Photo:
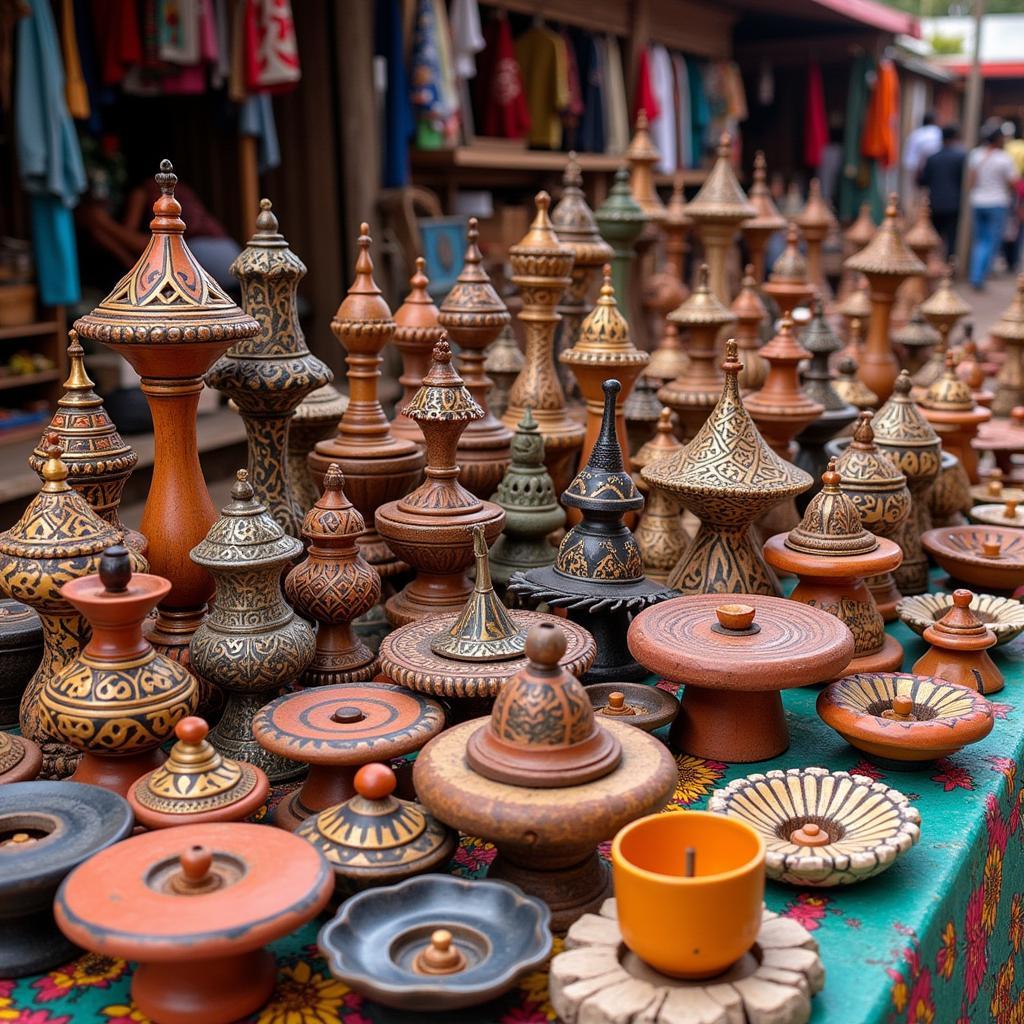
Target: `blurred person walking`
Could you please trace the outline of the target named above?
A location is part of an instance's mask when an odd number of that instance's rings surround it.
[[[970,285],[977,291],[983,291],[995,255],[1001,245],[1008,212],[1014,197],[1013,188],[1020,177],[1013,161],[1004,149],[1004,137],[1001,124],[985,126],[982,135],[982,143],[970,152],[967,163],[968,184],[972,222],[972,239],[969,272]]]
[[[939,150],[927,158],[919,172],[917,180],[918,185],[928,191],[932,222],[943,243],[947,259],[954,253],[960,213],[962,182],[966,154],[961,142],[959,125],[951,124],[941,128],[942,144]]]

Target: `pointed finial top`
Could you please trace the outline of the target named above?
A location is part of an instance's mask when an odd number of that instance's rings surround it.
[[[602,285],[600,291],[601,297],[614,301],[614,289],[612,283],[612,271],[610,263],[604,263],[602,270]]]
[[[324,477],[323,486],[323,492],[333,491],[341,491],[344,485],[344,475],[338,463],[331,462]]]
[[[177,177],[173,170],[173,163],[167,158],[161,160],[159,172],[155,176],[155,180],[163,195],[173,196],[175,187],[177,183]]]
[[[550,196],[548,192],[544,190],[540,190],[535,197],[535,205],[539,213],[542,211],[546,214],[550,205]]]
[[[826,471],[822,476],[822,482],[825,490],[832,492],[838,491],[841,480],[840,475],[837,470],[837,459],[834,457],[830,457]]]
[[[894,384],[894,391],[901,396],[908,396],[912,387],[912,382],[910,374],[908,370],[904,367],[900,372]]]
[[[649,122],[647,112],[645,107],[640,107],[637,113],[635,128],[636,131],[646,131],[649,127]]]
[[[169,160],[165,159],[160,163],[160,171],[154,176],[161,193],[152,206],[154,217],[150,224],[151,231],[155,234],[184,233],[185,226],[181,218],[181,204],[175,197],[174,190],[178,179]]]
[[[260,199],[260,211],[257,217],[256,224],[257,233],[267,235],[277,235],[279,232],[279,224],[276,216],[272,211],[272,204],[271,200],[267,198]]]
[[[869,446],[874,444],[874,434],[872,426],[873,413],[869,410],[864,410],[859,413],[857,423],[853,435],[854,443],[860,446]]]
[[[246,502],[252,500],[254,496],[254,491],[249,479],[249,475],[247,469],[239,469],[236,473],[236,480],[231,489],[231,496],[234,501],[239,502]]]
[[[729,132],[725,131],[720,134],[717,150],[717,155],[719,159],[729,159],[731,154],[732,139]]]
[[[448,338],[448,331],[442,331],[432,351],[432,359],[434,363],[448,364],[451,360],[452,355]]]
[[[582,169],[575,151],[569,151],[568,157],[562,180],[563,186],[578,188],[582,186]]]
[[[726,375],[735,376],[744,368],[738,357],[738,344],[735,338],[728,338],[725,344],[725,355],[721,368]]]
[[[58,433],[53,432],[46,434],[43,450],[47,456],[41,472],[44,480],[44,490],[64,490],[68,485],[51,487],[50,484],[59,485],[66,481],[68,474],[67,469],[61,458],[63,451]]]
[[[765,183],[767,176],[767,164],[765,154],[761,149],[755,153],[753,165],[753,181],[760,183]]]

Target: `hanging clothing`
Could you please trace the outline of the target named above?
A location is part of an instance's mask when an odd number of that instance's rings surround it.
[[[675,111],[677,122],[677,154],[678,166],[683,169],[696,167],[693,146],[691,103],[689,89],[689,78],[686,61],[681,53],[673,53],[672,62],[675,96]]]
[[[607,118],[605,130],[606,136],[606,151],[615,154],[624,154],[629,145],[630,139],[630,128],[624,76],[619,41],[615,35],[608,33],[605,37],[605,80],[607,84],[606,96],[607,100],[606,105]]]
[[[200,54],[199,26],[200,14],[197,0],[159,0],[157,11],[157,54],[160,60],[189,67],[198,63]]]
[[[239,134],[256,138],[258,142],[258,152],[259,170],[262,174],[281,166],[281,157],[271,96],[266,93],[259,93],[249,97],[243,104],[239,113]]]
[[[892,60],[881,60],[878,66],[875,86],[869,103],[861,141],[861,151],[865,157],[876,160],[882,168],[889,168],[896,164],[899,154],[899,116],[900,96],[898,75]]]
[[[61,0],[61,26],[60,37],[65,76],[65,99],[69,113],[77,120],[89,119],[91,111],[87,87],[83,73],[78,48],[75,25],[74,0]]]
[[[638,114],[641,109],[645,111],[649,122],[653,122],[660,116],[661,108],[652,85],[650,62],[650,48],[643,48],[638,55],[636,86],[634,97],[633,118],[634,124]]]
[[[579,150],[579,126],[583,111],[582,92],[574,44],[567,31],[563,29],[561,36],[565,51],[568,101],[562,115],[563,125],[563,150]]]
[[[399,0],[378,0],[375,9],[375,53],[386,61],[386,87],[384,111],[381,175],[383,188],[405,187],[410,181],[409,149],[414,133],[414,119],[409,95],[403,25]]]
[[[666,48],[660,45],[653,45],[650,49],[650,80],[655,99],[660,109],[660,113],[650,125],[652,142],[661,155],[655,170],[668,175],[675,172],[677,165],[677,141],[676,137],[678,124],[672,61]]]
[[[450,18],[454,67],[456,76],[466,80],[474,78],[477,73],[476,55],[484,49],[486,44],[481,28],[479,8],[477,0],[453,0],[450,12]]]
[[[17,157],[21,184],[30,197],[33,248],[40,299],[44,305],[68,305],[80,300],[80,286],[72,210],[87,183],[77,135],[66,104],[60,45],[48,0],[27,0],[29,13],[17,23],[14,97]]]
[[[704,68],[702,62],[692,59],[685,62],[689,79],[689,90],[691,105],[691,113],[692,149],[694,166],[699,166],[705,149],[705,135],[711,122],[711,111],[704,85]],[[713,141],[711,149],[717,141]]]
[[[130,68],[142,61],[143,54],[137,8],[134,0],[93,0],[93,17],[95,36],[101,56],[101,72],[103,84],[110,86],[119,85]]]
[[[877,179],[877,169],[873,160],[869,160],[861,153],[861,139],[864,129],[869,97],[871,90],[870,83],[874,77],[874,61],[868,54],[858,54],[851,65],[844,125],[843,150],[843,163],[839,189],[839,215],[841,220],[849,221],[854,218],[863,202],[870,202],[876,223],[880,220],[882,211]]]
[[[559,150],[562,142],[562,113],[570,103],[565,43],[558,34],[541,25],[534,25],[516,41],[516,53],[525,86],[530,119],[529,143],[532,147]]]
[[[458,103],[446,10],[443,0],[417,0],[410,84],[413,105],[417,112],[417,145],[423,149],[438,149],[454,144],[458,131]]]
[[[217,53],[211,69],[211,84],[213,88],[220,88],[227,82],[230,72],[230,21],[228,9],[228,0],[214,0],[214,17],[217,49]]]
[[[812,62],[807,69],[804,121],[803,158],[805,166],[817,171],[821,164],[824,150],[828,143],[828,127],[821,68],[819,62]]]
[[[290,0],[245,0],[245,78],[247,91],[252,93],[264,91],[279,94],[290,91],[296,87],[301,79],[301,67]]]
[[[579,125],[577,143],[580,151],[603,153],[606,147],[605,126],[605,95],[604,60],[599,49],[604,41],[590,33],[577,32],[574,39],[577,64],[579,72],[583,110]]]
[[[530,120],[520,66],[517,59],[511,30],[507,17],[498,17],[490,20],[485,27],[486,46],[478,62],[478,73],[476,81],[476,112],[477,122],[484,136],[514,139],[526,138],[530,128]]]

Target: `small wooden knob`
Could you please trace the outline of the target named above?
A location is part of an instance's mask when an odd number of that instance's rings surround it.
[[[623,708],[625,701],[625,697],[623,693],[617,691],[610,694],[608,700],[609,706],[614,710],[620,710]]]
[[[1004,517],[1011,520],[1015,519],[1017,514],[1017,500],[1013,499],[1007,499],[1005,503],[1004,512]]]
[[[16,832],[0,844],[0,846],[28,846],[35,843],[36,839],[26,832]]]
[[[982,543],[982,552],[985,557],[993,558],[997,558],[1001,556],[1001,542],[993,540],[984,540]]]
[[[903,721],[908,721],[913,719],[913,699],[909,696],[904,694],[894,696],[891,703],[891,707],[883,711],[881,717],[892,720]]]
[[[827,832],[814,822],[808,822],[793,831],[790,836],[790,841],[796,845],[814,847],[827,845],[831,842],[831,838]]]
[[[189,883],[196,884],[202,883],[206,878],[212,865],[212,852],[206,847],[199,845],[195,845],[183,852],[179,858],[180,867],[185,878]]]
[[[197,745],[203,742],[208,734],[209,726],[203,718],[196,716],[187,716],[179,721],[175,728],[175,735],[178,740],[191,745]]]
[[[453,937],[447,929],[437,929],[431,935],[429,944],[417,955],[413,967],[418,973],[439,975],[457,973],[466,967],[465,955],[453,944]]]
[[[363,766],[356,772],[353,781],[354,787],[358,794],[368,800],[382,800],[391,795],[396,787],[397,780],[394,772],[389,766],[382,763],[371,763]]]
[[[132,576],[130,557],[127,547],[122,544],[117,544],[107,547],[102,553],[99,563],[99,576],[106,592],[112,594],[118,594],[125,593]]]
[[[532,627],[527,634],[525,652],[528,659],[543,668],[555,668],[564,654],[567,646],[565,635],[559,627],[552,623],[541,623]]]
[[[341,705],[331,714],[331,720],[337,724],[353,724],[361,721],[366,717],[361,709],[355,706],[347,705]]]
[[[995,471],[993,471],[993,478],[987,483],[987,492],[989,496],[995,497],[999,497],[1002,495],[1003,487],[1001,479],[997,478],[995,475]]]
[[[961,588],[954,591],[953,596],[954,605],[958,608],[963,609],[969,608],[974,596],[973,592],[965,588]]]
[[[598,713],[606,716],[619,717],[632,716],[636,714],[636,710],[631,706],[626,703],[624,694],[619,691],[613,691],[608,696],[608,700],[606,705],[598,709]]]
[[[736,603],[722,604],[715,609],[719,624],[725,629],[736,630],[744,630],[749,628],[754,621],[756,609],[748,605]]]

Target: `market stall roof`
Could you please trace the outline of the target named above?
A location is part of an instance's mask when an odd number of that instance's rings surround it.
[[[730,0],[730,5],[749,15],[763,15],[771,19],[773,30],[769,34],[774,36],[789,35],[796,23],[818,22],[824,28],[832,30],[870,29],[894,35],[920,36],[920,23],[916,17],[885,5],[877,0]]]

